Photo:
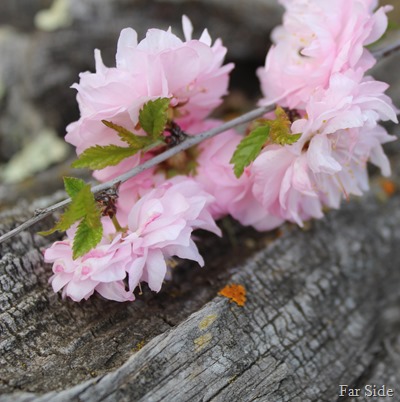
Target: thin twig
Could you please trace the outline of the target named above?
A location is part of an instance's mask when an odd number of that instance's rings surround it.
[[[270,105],[259,108],[242,115],[225,123],[220,126],[207,131],[195,136],[191,136],[181,143],[171,148],[138,166],[124,174],[108,182],[92,187],[92,192],[95,193],[108,189],[120,181],[122,183],[144,171],[164,161],[174,155],[180,152],[200,143],[204,140],[210,138],[227,130],[253,120],[274,109],[274,105]],[[31,218],[9,232],[0,237],[0,244],[10,239],[16,235],[57,210],[69,204],[72,199],[68,198],[58,203],[35,212],[35,216]],[[379,60],[387,56],[400,49],[400,39],[396,38],[391,40],[375,49],[372,49],[372,54]]]
[[[242,115],[225,123],[220,126],[216,127],[197,135],[191,136],[186,139],[181,143],[150,159],[142,164],[119,176],[110,181],[92,187],[91,192],[96,193],[108,189],[119,182],[123,183],[131,178],[148,169],[164,161],[174,155],[180,152],[200,143],[205,140],[242,124],[247,123],[257,118],[274,109],[274,105],[271,105],[258,108]],[[68,198],[44,209],[37,210],[34,216],[20,225],[0,237],[0,244],[10,239],[22,231],[28,228],[60,208],[64,207],[70,203],[72,199]]]

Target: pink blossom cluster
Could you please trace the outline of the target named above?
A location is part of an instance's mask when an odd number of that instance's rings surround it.
[[[304,220],[323,217],[323,208],[338,208],[342,199],[354,195],[359,196],[368,189],[367,161],[377,165],[385,177],[391,173],[389,163],[381,144],[394,140],[378,122],[390,120],[397,122],[396,110],[389,97],[384,94],[388,85],[365,75],[366,71],[375,64],[376,60],[366,46],[379,39],[387,27],[386,12],[392,9],[389,5],[375,10],[378,2],[369,0],[281,0],[286,9],[283,25],[275,29],[273,36],[275,43],[267,55],[265,67],[258,70],[264,97],[260,103],[264,105],[281,94],[280,105],[291,109],[299,118],[294,120],[291,127],[291,133],[301,133],[300,139],[292,145],[279,146],[272,144],[265,146],[250,168],[253,194],[270,215],[302,225]]]
[[[292,109],[296,108],[305,109],[310,97],[317,88],[328,88],[332,75],[360,69],[364,72],[373,66],[376,61],[369,50],[365,47],[378,40],[386,30],[387,26],[386,12],[391,10],[392,6],[383,6],[374,11],[378,4],[378,0],[279,0],[286,9],[283,19],[283,25],[276,27],[271,35],[274,43],[267,55],[265,66],[258,71],[264,98],[261,104],[281,97],[279,103]]]
[[[258,70],[263,96],[260,105],[266,105],[275,102],[296,117],[291,121],[291,133],[301,135],[298,141],[290,145],[280,145],[267,141],[253,163],[246,167],[242,176],[236,178],[230,158],[243,137],[233,129],[203,142],[191,153],[179,154],[159,167],[149,169],[121,185],[116,216],[124,230],[116,230],[108,217],[103,217],[104,233],[102,241],[94,250],[74,260],[72,256],[72,243],[76,228],[68,231],[66,240],[54,243],[45,253],[45,260],[53,264],[52,288],[77,301],[88,298],[96,291],[104,297],[116,301],[134,300],[134,290],[144,281],[153,291],[159,291],[168,272],[168,261],[175,256],[205,264],[191,236],[194,230],[201,229],[221,235],[214,221],[229,214],[244,225],[249,225],[259,230],[269,230],[287,221],[303,225],[304,220],[322,217],[324,208],[338,208],[343,198],[361,194],[368,189],[367,161],[377,165],[385,176],[390,174],[390,165],[381,145],[394,139],[378,122],[389,120],[397,122],[396,110],[391,101],[384,93],[388,86],[364,74],[377,61],[365,46],[379,39],[386,29],[389,6],[378,8],[374,0],[280,0],[286,8],[283,24],[273,32],[274,45],[268,53],[265,66]],[[135,31],[129,28],[122,31],[118,43],[115,67],[105,67],[99,51],[95,51],[96,73],[81,73],[79,84],[74,84],[81,113],[80,119],[67,127],[66,140],[75,146],[78,154],[95,145],[124,145],[115,132],[100,121],[107,120],[140,134],[139,111],[147,101],[163,97],[169,99],[174,121],[190,136],[220,125],[220,121],[207,117],[221,102],[226,93],[232,64],[222,65],[227,50],[218,39],[213,44],[206,29],[198,40],[192,38],[192,26],[187,17],[183,17],[184,42],[170,31],[151,29],[140,43]],[[116,177],[152,157],[155,151],[150,151],[126,159],[117,165],[93,172],[100,182]],[[190,162],[195,166],[190,172],[184,170]],[[172,169],[177,170],[175,178],[169,178]]]
[[[191,237],[193,230],[202,229],[220,235],[220,231],[214,221],[215,197],[195,178],[180,175],[171,179],[166,178],[168,168],[162,169],[154,168],[146,171],[122,184],[119,190],[117,217],[120,224],[126,229],[122,232],[116,231],[108,217],[103,217],[104,235],[100,244],[84,256],[73,259],[72,246],[76,228],[67,231],[67,239],[53,244],[45,253],[45,261],[53,264],[52,286],[55,292],[62,289],[63,295],[78,301],[88,298],[96,291],[105,298],[118,301],[134,300],[134,291],[142,282],[146,282],[151,290],[158,292],[167,273],[168,261],[174,257],[189,259],[204,265],[204,261]],[[198,40],[192,39],[192,26],[188,18],[183,16],[184,42],[169,30],[150,29],[144,39],[138,43],[136,32],[130,28],[122,30],[118,43],[116,58],[116,67],[109,68],[104,65],[99,50],[95,51],[96,73],[87,72],[80,74],[80,83],[72,85],[78,92],[77,98],[81,114],[80,119],[67,127],[66,140],[76,147],[78,155],[87,149],[96,145],[124,145],[117,133],[102,123],[103,118],[138,133],[139,111],[147,101],[162,98],[169,98],[175,121],[186,133],[195,134],[221,123],[213,120],[204,120],[211,111],[221,103],[223,97],[227,92],[229,73],[233,68],[232,64],[223,65],[226,49],[218,38],[213,44],[206,29]],[[129,170],[153,156],[152,151],[123,160],[120,164],[94,172],[94,176],[101,181],[105,181]],[[240,136],[232,131],[226,134],[239,142]],[[201,162],[197,161],[199,171]]]
[[[127,230],[123,233],[114,233],[107,218],[103,218],[105,231],[102,241],[97,247],[85,255],[73,260],[71,244],[75,233],[75,228],[68,231],[66,240],[56,242],[45,251],[45,261],[53,263],[53,275],[50,279],[55,293],[63,288],[63,296],[67,296],[78,302],[88,298],[96,291],[105,298],[117,301],[134,300],[133,292],[140,282],[146,282],[152,290],[159,291],[167,271],[167,261],[174,256],[192,260],[204,266],[204,261],[191,237],[192,231],[196,229],[203,229],[221,235],[208,209],[214,198],[207,193],[193,180],[189,178],[177,177],[166,182],[150,191],[134,204],[129,214]]]
[[[116,67],[109,68],[104,65],[99,50],[95,50],[96,73],[85,72],[80,74],[80,82],[71,86],[78,91],[77,98],[81,115],[80,119],[67,127],[66,141],[75,146],[78,154],[94,145],[123,144],[117,134],[101,123],[104,118],[135,132],[138,121],[139,111],[147,101],[162,98],[169,98],[175,114],[175,120],[184,131],[194,122],[201,121],[216,107],[222,102],[222,98],[227,92],[229,73],[233,69],[233,64],[222,65],[226,52],[221,40],[217,39],[214,45],[206,29],[198,40],[192,39],[192,25],[185,15],[182,20],[185,42],[168,30],[150,29],[143,40],[138,43],[136,32],[130,28],[122,30],[118,43],[116,57]],[[139,157],[133,157],[116,168],[108,168],[97,174],[98,180],[104,180],[139,162]]]

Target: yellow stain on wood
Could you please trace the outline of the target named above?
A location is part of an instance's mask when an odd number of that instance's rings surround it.
[[[141,340],[141,341],[136,344],[136,345],[132,350],[132,351],[137,352],[143,348],[145,346],[146,342],[145,340]]]
[[[239,306],[244,306],[244,305],[246,301],[246,292],[245,287],[239,284],[232,284],[226,286],[217,293],[220,295],[226,297],[230,299],[230,301],[235,303]]]
[[[207,333],[199,337],[194,340],[195,347],[195,351],[198,352],[208,345],[212,339],[213,335],[212,336],[211,332],[207,332]]]
[[[217,314],[212,314],[207,316],[199,323],[199,325],[198,326],[200,330],[204,330],[206,329],[215,322],[215,321],[218,317]]]

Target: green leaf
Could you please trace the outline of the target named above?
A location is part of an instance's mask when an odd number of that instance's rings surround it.
[[[91,191],[90,185],[83,183],[84,187],[74,194],[70,186],[69,189],[72,200],[71,202],[54,227],[47,231],[39,232],[40,235],[46,236],[55,232],[56,231],[65,231],[70,228],[73,224],[82,219],[86,219],[89,225],[93,227],[101,226],[101,215],[93,194]],[[66,178],[68,183],[71,184],[70,178]]]
[[[291,122],[285,111],[280,107],[278,106],[275,111],[276,119],[274,120],[268,120],[267,123],[270,127],[270,138],[273,143],[281,145],[289,145],[295,143],[301,136],[301,134],[291,134]]]
[[[71,198],[74,198],[85,185],[86,185],[84,181],[80,179],[72,177],[65,177],[63,178],[64,182],[64,186],[66,191]]]
[[[48,231],[40,232],[41,235],[48,235],[56,231],[64,231],[71,227],[75,223],[80,221],[73,242],[73,259],[80,257],[92,249],[102,240],[103,228],[101,220],[101,213],[91,189],[90,185],[86,184],[82,180],[70,177],[65,177],[64,180],[65,189],[71,198],[71,202],[54,227]]]
[[[270,131],[270,127],[268,125],[264,125],[255,129],[239,143],[230,161],[230,163],[234,164],[234,171],[235,175],[239,178],[244,172],[244,168],[250,164],[259,154],[264,144],[267,140],[269,136]]]
[[[91,199],[86,201],[86,208],[85,219],[88,225],[94,229],[99,228],[97,227],[102,227],[101,218],[101,212],[96,201],[92,192],[90,192],[91,196]]]
[[[90,188],[87,184],[76,196],[72,198],[72,200],[70,204],[60,218],[56,225],[56,230],[61,231],[65,231],[71,227],[74,223],[82,219],[86,215],[86,211],[87,207],[85,203],[87,197],[86,195],[87,191],[85,190],[86,186]]]
[[[108,166],[113,166],[119,164],[122,160],[135,154],[140,150],[138,148],[126,147],[120,147],[115,145],[101,146],[97,145],[87,149],[81,154],[77,160],[73,162],[71,166],[75,168],[83,168],[87,167],[93,170],[102,169]]]
[[[160,136],[163,132],[166,126],[168,119],[168,111],[170,100],[167,98],[159,98],[153,101],[148,101],[139,112],[139,121],[141,126],[146,133],[153,139],[155,139]]]
[[[150,145],[152,141],[149,137],[145,136],[140,136],[135,134],[122,126],[116,124],[110,121],[102,120],[102,123],[108,127],[116,131],[121,140],[125,142],[131,146],[131,147],[141,149]]]
[[[61,216],[59,220],[51,230],[39,232],[40,235],[46,236],[51,234],[57,231],[65,231],[71,227],[74,223],[82,219],[86,214],[89,208],[94,207],[90,199],[91,194],[94,204],[94,198],[90,190],[90,186],[85,184],[83,188],[79,192],[74,195],[70,187],[69,189],[72,195],[72,201],[68,206],[65,211]],[[97,208],[96,204],[94,206]]]
[[[77,259],[78,257],[82,256],[88,252],[93,248],[101,241],[103,233],[103,228],[100,222],[99,226],[93,226],[88,223],[87,219],[83,219],[80,223],[75,234],[73,245],[73,259]]]

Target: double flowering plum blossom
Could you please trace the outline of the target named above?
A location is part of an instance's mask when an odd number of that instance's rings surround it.
[[[315,90],[303,112],[304,117],[293,122],[290,130],[294,133],[302,133],[301,137],[295,144],[282,147],[267,145],[252,166],[253,193],[269,213],[302,225],[303,220],[311,218],[322,218],[322,207],[338,208],[342,198],[351,195],[360,195],[368,189],[368,178],[366,165],[369,160],[381,168],[383,175],[390,175],[390,167],[381,145],[394,140],[394,136],[388,135],[385,129],[377,124],[378,119],[397,121],[396,111],[390,99],[384,93],[388,86],[369,77],[363,77],[361,71],[349,71],[332,75],[327,89],[320,87]]]
[[[193,230],[202,229],[221,235],[220,231],[208,210],[209,205],[213,202],[213,197],[204,191],[194,180],[182,177],[176,177],[144,195],[133,207],[128,218],[128,229],[124,232],[112,233],[109,222],[104,217],[105,234],[101,243],[95,249],[73,261],[71,246],[74,230],[69,231],[67,240],[56,242],[45,251],[45,261],[53,263],[53,275],[50,280],[55,292],[63,288],[63,297],[67,296],[76,301],[88,298],[96,291],[108,299],[119,301],[134,300],[133,292],[140,282],[147,282],[151,289],[158,292],[167,273],[167,260],[174,256],[196,261],[203,267],[204,261],[191,237]],[[129,281],[129,292],[125,288],[125,280]]]
[[[376,61],[366,46],[378,40],[386,30],[388,23],[386,13],[392,9],[388,6],[377,8],[378,2],[374,0],[280,0],[286,9],[283,24],[275,29],[272,36],[275,43],[267,54],[265,67],[258,70],[264,97],[260,103],[267,104],[276,98],[281,106],[294,110],[299,117],[291,126],[291,132],[302,134],[295,144],[282,146],[267,144],[250,168],[254,196],[270,214],[302,225],[305,219],[323,217],[323,207],[338,208],[342,199],[354,195],[360,195],[368,189],[368,176],[366,166],[368,160],[379,167],[384,175],[390,175],[390,167],[381,145],[394,139],[378,123],[379,119],[397,121],[396,110],[391,101],[384,93],[388,85],[363,75]]]
[[[185,39],[184,42],[169,30],[150,29],[143,40],[138,42],[136,31],[130,28],[123,29],[118,40],[116,59],[116,67],[109,68],[104,65],[99,49],[95,51],[96,73],[85,72],[80,74],[80,82],[72,86],[78,91],[77,98],[81,114],[81,118],[67,127],[66,140],[75,146],[78,154],[93,146],[113,144],[126,147],[115,131],[103,124],[102,120],[111,121],[136,133],[144,134],[141,129],[137,130],[139,111],[147,101],[163,97],[169,98],[175,121],[184,130],[189,133],[193,132],[191,126],[200,122],[222,101],[222,97],[227,93],[229,74],[233,67],[232,64],[223,65],[226,49],[219,38],[213,44],[206,29],[198,39],[192,39],[192,26],[188,18],[184,16],[182,20]],[[165,180],[165,175],[154,168],[121,185],[119,190],[120,196],[118,204],[122,223],[125,223],[129,210],[137,199],[158,184]],[[110,180],[135,167],[152,156],[152,152],[148,152],[144,155],[137,154],[125,159],[116,166],[110,166],[94,172],[94,177],[101,181]]]
[[[206,29],[199,39],[192,39],[192,26],[188,18],[183,16],[184,42],[169,30],[150,29],[143,40],[138,42],[136,32],[130,28],[122,30],[118,43],[116,58],[116,67],[109,68],[104,65],[99,50],[95,50],[96,73],[85,72],[80,74],[80,83],[72,85],[78,91],[77,98],[81,114],[80,119],[67,127],[66,141],[75,146],[78,154],[95,145],[106,145],[111,144],[124,145],[115,132],[103,124],[101,120],[107,120],[140,134],[141,130],[134,130],[137,126],[139,111],[147,101],[163,97],[169,99],[174,112],[174,121],[185,130],[188,124],[203,119],[217,106],[221,103],[223,97],[227,92],[229,73],[233,68],[232,64],[223,65],[226,49],[218,38],[213,45]],[[125,160],[116,167],[109,167],[95,174],[96,178],[102,181],[115,177],[139,163],[140,157],[137,155]]]
[[[375,59],[365,46],[377,41],[384,34],[388,23],[386,13],[391,10],[392,6],[383,6],[373,13],[373,9],[377,6],[377,1],[365,0],[280,0],[286,9],[283,19],[283,25],[274,29],[272,36],[274,44],[268,53],[266,59],[265,67],[259,68],[258,72],[264,97],[260,104],[268,104],[278,99],[281,106],[304,109],[310,96],[319,87],[327,88],[332,74],[343,72],[349,69],[366,71],[374,65]]]
[[[159,291],[167,271],[165,259],[175,256],[196,261],[203,267],[204,261],[191,237],[192,231],[196,229],[203,229],[221,236],[221,232],[209,212],[209,205],[214,201],[213,197],[204,191],[198,183],[191,179],[182,177],[176,177],[164,183],[141,198],[135,205],[129,215],[128,220],[129,233],[122,241],[123,245],[130,244],[132,248],[132,262],[127,269],[129,276],[129,286],[132,291],[141,280],[147,282],[152,290]]]
[[[324,135],[333,133],[340,129],[345,129],[364,126],[375,127],[378,120],[397,122],[396,110],[390,98],[383,93],[389,86],[385,83],[377,81],[368,76],[364,77],[360,69],[356,71],[350,69],[343,73],[332,74],[327,89],[320,87],[316,88],[306,105],[305,112],[307,117],[295,121],[292,126],[292,132],[303,133],[301,138],[294,147],[303,147],[305,142],[315,135],[320,134]]]
[[[67,231],[67,239],[53,243],[51,247],[45,250],[44,257],[46,262],[53,263],[53,275],[50,279],[54,292],[57,292],[63,289],[62,293],[63,297],[69,297],[73,300],[78,302],[83,299],[87,299],[93,294],[95,290],[104,297],[108,299],[122,302],[135,300],[133,294],[125,290],[126,266],[131,260],[131,253],[129,248],[122,248],[120,242],[121,234],[115,235],[115,237],[110,243],[109,239],[112,232],[107,231],[100,244],[88,253],[81,257],[73,260],[72,244],[76,229],[74,228]],[[103,224],[107,228],[106,220],[104,217]]]
[[[310,171],[307,164],[306,155],[302,153],[299,155],[293,152],[290,146],[267,145],[256,159],[251,168],[251,177],[253,184],[253,192],[255,197],[263,206],[266,211],[272,216],[285,220],[297,223],[302,226],[304,220],[311,218],[319,218],[323,217],[321,201],[314,182],[310,176]]]
[[[366,128],[356,128],[337,131],[330,136],[322,135],[314,136],[309,143],[309,148],[303,150],[299,153],[293,146],[284,146],[270,145],[266,147],[254,162],[251,170],[254,196],[263,206],[268,213],[283,220],[291,221],[303,226],[303,221],[312,218],[323,218],[323,207],[339,208],[341,201],[351,195],[360,196],[369,189],[367,169],[366,164],[370,161],[381,169],[382,174],[386,176],[390,175],[390,168],[388,160],[382,149],[382,144],[394,140],[395,136],[390,136],[383,127],[377,126],[372,129]]]

